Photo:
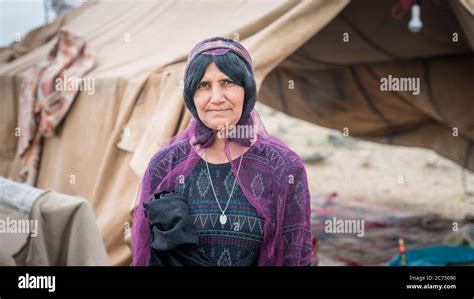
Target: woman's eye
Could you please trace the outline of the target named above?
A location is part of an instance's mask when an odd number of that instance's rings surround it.
[[[225,80],[223,81],[224,85],[230,85],[234,83],[233,81],[229,80]]]
[[[199,89],[206,88],[210,85],[206,82],[202,82],[198,84],[198,87]]]

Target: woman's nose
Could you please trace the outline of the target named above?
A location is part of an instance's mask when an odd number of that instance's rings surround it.
[[[224,99],[222,91],[220,87],[221,86],[213,86],[212,91],[211,98],[211,102],[215,104],[221,103],[224,102]]]

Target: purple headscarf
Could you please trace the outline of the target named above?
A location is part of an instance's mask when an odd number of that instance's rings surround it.
[[[199,54],[212,55],[222,55],[230,51],[237,55],[248,65],[250,70],[252,70],[253,65],[251,57],[247,50],[239,43],[231,39],[223,37],[211,37],[200,42],[192,49],[188,57],[187,64],[185,69],[184,80],[186,80],[189,71],[189,67],[194,60]]]
[[[243,125],[243,132],[251,133],[239,138],[247,142],[231,138],[225,139],[224,152],[230,162],[233,173],[236,175],[240,158],[243,153],[240,172],[237,177],[237,181],[247,199],[257,211],[264,221],[264,234],[258,261],[259,266],[310,266],[315,258],[313,251],[310,218],[310,197],[305,168],[300,158],[280,140],[268,134],[263,125],[256,110],[252,110],[248,119]],[[159,151],[151,158],[140,186],[139,196],[135,210],[132,232],[132,266],[149,266],[152,240],[149,220],[145,218],[143,204],[149,201],[154,193],[164,191],[172,191],[184,182],[204,154],[207,146],[216,138],[217,133],[209,128],[203,128],[200,121],[193,118],[186,130],[176,135]],[[236,53],[247,65],[252,66],[250,55],[241,44],[230,39],[219,37],[214,37],[198,43],[189,55],[185,76],[186,78],[189,65],[198,54],[203,53],[207,55],[222,55],[229,51]],[[207,134],[212,134],[214,138],[203,137]]]

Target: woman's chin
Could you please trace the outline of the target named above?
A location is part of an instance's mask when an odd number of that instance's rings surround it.
[[[211,122],[205,123],[207,127],[208,127],[214,130],[217,130],[228,127],[232,125],[232,122],[227,119],[220,120],[214,119]]]

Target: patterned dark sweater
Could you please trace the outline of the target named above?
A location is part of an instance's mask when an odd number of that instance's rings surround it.
[[[187,198],[191,216],[196,228],[200,243],[200,250],[206,254],[216,266],[257,266],[260,248],[263,237],[264,220],[258,214],[256,210],[245,197],[237,180],[233,194],[226,212],[227,222],[224,226],[218,221],[221,213],[212,190],[204,159],[201,159],[191,173],[175,191],[180,196]],[[224,209],[232,189],[235,177],[229,162],[222,164],[209,164],[209,169],[216,194],[222,209]]]

